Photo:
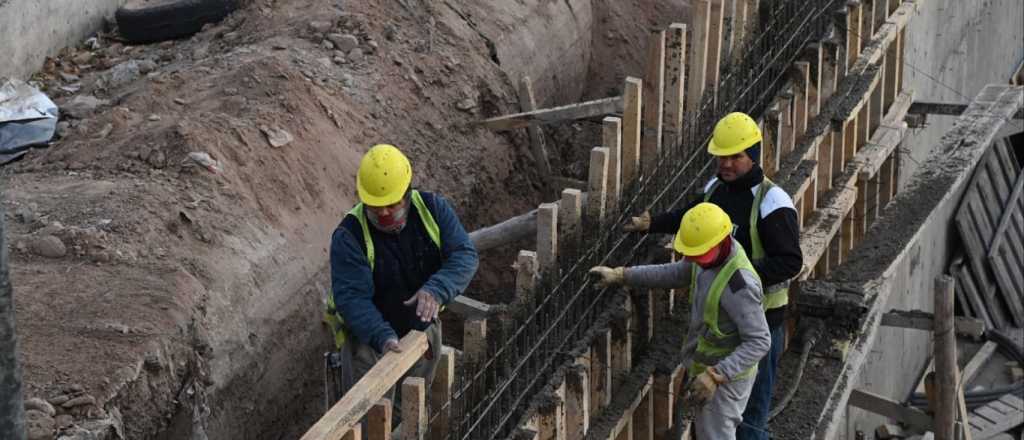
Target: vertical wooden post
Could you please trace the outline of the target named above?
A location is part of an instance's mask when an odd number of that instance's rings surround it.
[[[853,210],[851,214],[853,221],[853,243],[859,243],[865,234],[866,224],[868,199],[867,195],[868,189],[867,180],[858,178],[856,183],[857,193]]]
[[[797,91],[795,99],[794,123],[795,139],[800,139],[804,137],[807,129],[810,109],[810,100],[812,89],[810,73],[810,63],[801,61],[794,63],[798,78]]]
[[[766,177],[772,177],[779,170],[782,141],[782,125],[781,114],[776,103],[773,107],[766,112],[764,124],[766,129],[763,136],[764,139],[762,152],[765,158],[765,162],[763,165]]]
[[[669,26],[666,47],[665,110],[665,117],[666,123],[664,129],[665,134],[664,145],[668,148],[676,148],[681,141],[683,122],[685,87],[686,40],[687,25],[679,23],[674,23]]]
[[[879,199],[880,180],[878,175],[868,180],[867,187],[867,195],[866,228],[869,229],[876,219],[880,210],[878,205]]]
[[[858,118],[855,114],[852,118],[842,123],[843,139],[843,148],[841,152],[840,168],[836,174],[841,174],[845,168],[846,164],[855,156],[856,151],[856,147],[858,143]]]
[[[898,32],[894,40],[890,45],[886,51],[884,65],[884,106],[887,110],[892,104],[898,94],[897,74],[898,76],[901,67],[896,64],[899,62],[898,51],[900,35]]]
[[[831,247],[831,242],[830,245],[826,248],[818,262],[816,264],[814,269],[814,273],[815,277],[822,278],[826,277],[830,270],[830,262],[832,261],[830,253]]]
[[[733,36],[732,49],[730,50],[731,58],[734,60],[743,55],[737,50],[742,47],[747,36],[747,28],[749,24],[749,0],[736,0],[735,5],[735,9],[733,17]]]
[[[550,402],[539,408],[538,413],[539,418],[538,423],[538,428],[540,440],[566,440],[566,427],[565,394],[566,390],[565,383],[563,382],[555,391]]]
[[[879,127],[881,122],[881,118],[886,114],[888,108],[885,105],[884,95],[886,87],[885,81],[886,79],[885,62],[883,58],[879,65],[879,81],[872,93],[870,101],[871,110],[870,129],[870,134],[868,139],[871,139]]]
[[[611,330],[606,330],[598,333],[592,342],[591,351],[592,355],[591,360],[590,380],[591,386],[591,412],[596,414],[605,408],[611,402],[612,360],[612,334]]]
[[[851,209],[844,218],[841,229],[840,252],[840,265],[842,261],[847,261],[847,257],[850,251],[853,247],[854,241],[853,239],[855,230],[854,219],[854,213]]]
[[[607,148],[599,147],[591,149],[587,205],[587,215],[590,220],[591,224],[596,225],[598,231],[603,230],[605,219],[607,185],[608,163],[609,151]]]
[[[613,216],[618,214],[622,183],[621,178],[622,148],[622,120],[617,117],[612,117],[608,116],[602,122],[602,140],[603,146],[609,150],[608,161],[608,170],[606,187],[607,189],[605,198],[606,212]]]
[[[893,183],[892,175],[893,163],[892,155],[890,155],[883,163],[879,171],[878,177],[879,181],[879,210],[884,209],[888,204],[891,198],[892,192],[891,186]]]
[[[831,178],[834,179],[842,174],[845,163],[843,158],[846,139],[845,131],[843,128],[844,124],[838,124],[832,123],[832,142],[830,154],[831,162]]]
[[[559,246],[570,251],[581,244],[583,230],[582,221],[582,191],[572,188],[567,188],[562,191],[561,203],[559,209],[559,219],[558,224],[561,237],[559,241]],[[572,252],[562,252],[560,249],[559,254],[565,258]]]
[[[717,91],[719,79],[723,25],[723,0],[711,0],[710,17],[708,30],[708,48],[706,80],[707,86],[715,90],[715,104],[717,109]]]
[[[543,276],[553,271],[557,272],[557,254],[558,244],[557,227],[559,207],[558,203],[546,203],[539,205],[538,209],[537,224],[537,252],[539,271]]]
[[[935,280],[934,313],[934,352],[936,379],[938,390],[938,399],[934,422],[936,440],[955,440],[954,425],[956,420],[957,402],[957,387],[959,380],[959,368],[957,362],[956,337],[954,331],[954,280],[946,275],[941,275]]]
[[[674,385],[679,376],[683,374],[681,364],[668,374],[656,374],[654,378],[654,385],[652,391],[654,396],[653,411],[654,434],[656,439],[663,439],[673,427],[673,415],[675,400],[675,390]]]
[[[420,377],[409,376],[403,381],[401,387],[401,409],[402,421],[401,432],[402,440],[423,440],[425,435],[426,427],[425,394],[425,380]]]
[[[689,71],[691,75],[688,85],[688,90],[686,98],[686,108],[688,113],[696,114],[700,107],[702,97],[708,82],[707,71],[709,43],[709,34],[711,23],[711,0],[694,0],[692,4],[692,20],[693,30],[692,53],[689,59]]]
[[[871,115],[869,102],[866,102],[861,108],[858,114],[857,121],[858,119],[858,139],[856,147],[854,151],[856,153],[867,143],[870,138],[869,128]]]
[[[392,406],[391,400],[384,398],[377,402],[369,411],[367,415],[367,440],[391,440]]]
[[[632,417],[633,419],[634,439],[641,440],[654,440],[654,422],[653,418],[654,414],[652,391],[648,391],[642,398],[640,404],[633,413]]]
[[[896,40],[892,43],[898,47],[896,67],[896,71],[895,80],[897,93],[902,90],[903,82],[903,63],[905,51],[906,37],[906,27],[898,33]]]
[[[844,76],[856,62],[859,56],[861,48],[861,18],[862,6],[860,0],[850,0],[846,3],[848,9],[846,35],[847,62],[843,69]]]
[[[828,267],[833,269],[839,266],[843,260],[843,255],[841,243],[841,238],[844,232],[845,222],[841,222],[840,226],[838,230],[831,241],[830,240],[828,255]]]
[[[590,387],[588,371],[584,365],[577,364],[566,371],[566,427],[568,439],[583,439],[589,429],[590,407]]]
[[[641,123],[641,109],[643,80],[627,76],[624,91],[624,107],[622,125],[622,155],[621,172],[622,186],[626,187],[634,182],[639,175],[640,157]]]
[[[735,33],[735,20],[737,5],[737,0],[722,0],[722,22],[723,20],[722,30],[720,56],[721,60],[719,64],[731,62],[733,54],[733,49],[736,43],[734,39]]]
[[[342,438],[342,440],[362,440],[362,424],[358,423],[352,426],[349,430]]]
[[[545,142],[542,129],[536,125],[531,125],[527,128],[531,144],[532,153],[540,171],[545,178],[550,178],[552,174],[546,151]],[[536,103],[531,80],[529,76],[523,76],[519,84],[519,99],[521,110],[525,112],[536,110]]]
[[[812,118],[820,114],[821,108],[821,99],[825,66],[824,65],[824,51],[822,43],[812,43],[808,48],[810,61],[813,67],[811,76],[812,82],[812,87],[810,87],[809,106],[809,118]]]
[[[486,354],[487,342],[487,323],[486,319],[469,319],[464,322],[464,329],[463,350],[466,356],[472,358],[479,359]]]
[[[803,207],[806,218],[805,219],[810,217],[812,213],[816,210],[817,206],[818,181],[817,177],[820,164],[816,163],[813,168],[810,174],[811,182],[807,189],[805,190],[805,194],[803,198]],[[803,222],[800,223],[801,227],[805,225]]]
[[[832,157],[834,132],[828,129],[823,139],[818,145],[817,186],[817,196],[819,199],[824,198],[824,194],[831,189],[832,171]]]
[[[630,418],[622,430],[615,438],[615,440],[633,440],[632,418]]]
[[[449,403],[451,399],[455,379],[454,372],[455,353],[451,347],[446,346],[441,348],[440,357],[434,379],[431,385],[431,406],[434,422],[432,426],[432,440],[443,440],[450,427],[451,408]],[[381,439],[390,440],[390,421],[388,427],[389,432],[387,437]]]
[[[516,294],[516,301],[527,301],[534,292],[539,274],[537,252],[525,250],[520,250],[515,264],[516,274],[515,282]]]
[[[612,352],[611,356],[612,376],[614,377],[620,374],[628,372],[631,368],[632,364],[632,342],[633,324],[632,320],[633,310],[632,302],[628,294],[625,298],[623,306],[625,312],[622,316],[612,321]]]
[[[648,178],[653,174],[660,158],[662,142],[664,94],[665,52],[666,32],[662,30],[651,33],[648,39],[648,47],[643,96],[645,97],[643,108],[643,127],[641,154],[643,163],[642,172]]]
[[[824,109],[823,105],[828,101],[834,92],[839,80],[840,65],[841,61],[838,54],[839,50],[839,46],[829,42],[822,42],[822,63],[820,87],[818,95],[819,107],[819,113]]]
[[[777,156],[781,167],[781,158],[790,152],[795,148],[795,125],[793,115],[795,99],[795,95],[791,92],[786,91],[783,95],[778,104],[780,112],[779,116],[781,120],[780,129],[780,145]]]

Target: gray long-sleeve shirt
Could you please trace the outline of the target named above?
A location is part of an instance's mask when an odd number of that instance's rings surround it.
[[[724,287],[719,306],[718,326],[723,333],[738,333],[742,342],[737,348],[715,366],[716,370],[731,380],[741,373],[754,366],[768,353],[771,342],[770,335],[762,304],[763,295],[761,283],[757,275],[744,269],[739,269]],[[690,287],[693,264],[684,260],[675,263],[630,267],[625,269],[624,280],[627,286],[654,288],[686,288]],[[703,319],[704,308],[710,288],[722,266],[706,270],[697,266],[697,280],[695,297],[691,308],[689,328],[684,345],[684,362],[688,362],[692,357],[696,348],[697,336],[710,331]],[[734,240],[730,256],[735,255],[740,245]]]

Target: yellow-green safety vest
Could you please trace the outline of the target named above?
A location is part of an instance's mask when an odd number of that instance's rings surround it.
[[[725,287],[737,270],[746,269],[756,276],[756,271],[741,246],[735,246],[737,251],[725,264],[715,277],[711,285],[705,301],[703,312],[703,321],[708,329],[703,334],[698,336],[697,347],[688,372],[691,378],[703,373],[708,366],[712,366],[731,354],[742,343],[739,333],[723,333],[719,327],[718,322],[720,300]],[[691,305],[695,298],[697,270],[697,265],[694,263],[691,281],[690,297]],[[757,371],[756,364],[731,380],[738,380],[753,377]]]
[[[757,226],[757,221],[759,217],[760,205],[765,195],[771,188],[775,186],[772,181],[765,177],[759,188],[754,200],[749,220],[751,225],[749,227],[751,243],[751,261],[761,261],[765,256],[765,254]],[[765,286],[764,305],[765,310],[768,310],[782,307],[788,304],[788,294],[789,282],[785,281],[771,286]],[[712,194],[721,183],[721,180],[716,180],[705,194],[704,201],[708,202]]]
[[[327,293],[327,307],[323,319],[332,331],[336,348],[340,350],[344,345],[347,338],[344,320],[336,308],[332,290]],[[410,197],[413,205],[417,211],[430,239],[441,250],[441,237],[440,228],[417,190],[412,190]],[[360,224],[364,239],[366,256],[372,273],[375,266],[375,252],[372,238],[364,210],[364,205],[360,202],[346,214],[355,217]]]

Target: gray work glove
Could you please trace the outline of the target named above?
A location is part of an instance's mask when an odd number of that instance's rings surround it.
[[[651,222],[651,216],[649,211],[645,211],[637,217],[631,217],[628,223],[622,226],[623,231],[628,232],[646,232],[649,230]]]

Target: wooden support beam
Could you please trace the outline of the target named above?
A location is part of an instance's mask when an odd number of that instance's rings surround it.
[[[711,0],[710,11],[710,17],[708,31],[708,47],[706,81],[707,87],[714,89],[715,96],[714,101],[717,109],[717,91],[719,80],[722,41],[723,23],[723,4],[724,0]]]
[[[896,75],[898,74],[900,67],[896,65],[898,59],[897,55],[898,49],[898,44],[891,44],[885,52],[884,59],[883,104],[886,108],[892,105],[898,93]]]
[[[734,24],[737,11],[737,4],[738,0],[722,0],[722,14],[723,20],[720,55],[720,64],[732,62],[733,51],[736,44],[735,37],[735,28]]]
[[[490,305],[464,295],[460,295],[455,298],[446,306],[448,310],[464,318],[477,318],[489,316],[492,309]]]
[[[341,437],[342,440],[362,440],[362,424],[357,424],[352,426],[350,430]]]
[[[614,319],[612,323],[612,352],[611,356],[612,378],[627,372],[632,368],[632,337],[634,324],[632,320],[633,310],[632,302],[628,294],[625,298],[623,306],[624,312],[623,316]]]
[[[647,61],[645,71],[643,96],[645,97],[642,110],[643,114],[643,130],[641,142],[642,172],[645,176],[651,176],[657,166],[661,153],[664,109],[665,59],[666,31],[660,30],[650,34],[648,41]]]
[[[566,387],[563,381],[554,392],[554,396],[544,405],[539,408],[538,413],[538,431],[540,440],[567,440],[565,395],[566,393]]]
[[[633,428],[634,432],[633,437],[636,440],[654,440],[654,417],[653,398],[652,394],[649,390],[643,396],[639,404],[633,413]]]
[[[487,354],[487,319],[474,319],[472,320],[464,321],[464,328],[463,351],[465,356],[476,359],[480,359]]]
[[[888,204],[892,198],[894,182],[895,180],[893,174],[894,169],[893,164],[893,155],[891,155],[885,159],[878,174],[879,178],[879,210],[884,209]]]
[[[420,358],[427,349],[427,337],[422,331],[412,331],[399,341],[400,352],[388,352],[319,420],[302,436],[300,440],[331,440],[340,438],[357,424],[367,410],[387,393],[396,383]]]
[[[371,407],[367,415],[367,440],[391,440],[392,430],[392,403],[390,399],[383,398]]]
[[[654,397],[653,410],[654,435],[656,439],[666,439],[673,426],[673,414],[676,397],[676,384],[683,374],[683,368],[681,364],[675,368],[670,374],[656,374],[654,378],[653,389],[652,393]]]
[[[988,340],[972,357],[963,370],[961,384],[966,388],[976,376],[980,373],[983,366],[992,356],[996,351],[999,345],[994,342]]]
[[[795,130],[793,113],[795,109],[795,94],[787,92],[779,101],[780,116],[781,120],[780,131],[780,146],[778,150],[778,155],[781,166],[781,159],[795,149]]]
[[[850,69],[856,62],[861,51],[861,17],[862,5],[859,0],[851,0],[847,2],[846,39],[846,49],[847,53],[845,73],[849,73]]]
[[[833,144],[835,137],[834,132],[830,130],[826,130],[821,136],[822,140],[818,143],[817,188],[817,199],[824,199],[825,194],[832,188],[832,170],[833,172],[832,161]]]
[[[805,229],[801,235],[800,243],[804,260],[803,268],[798,280],[805,280],[810,275],[811,269],[816,267],[817,276],[825,276],[831,268],[836,268],[842,259],[840,238],[844,222],[836,219],[844,219],[852,209],[856,198],[856,187],[849,181],[841,183],[841,188],[829,206],[823,207],[819,209],[820,214]],[[818,263],[825,259],[822,265]]]
[[[858,179],[856,184],[857,190],[857,197],[852,214],[853,225],[852,232],[852,242],[854,245],[862,240],[865,234],[867,225],[868,189],[868,181],[863,179]]]
[[[812,81],[809,90],[809,118],[816,117],[821,111],[821,97],[824,86],[824,51],[822,43],[813,43],[806,49],[808,53],[807,57],[810,61],[812,69],[810,77]]]
[[[840,263],[847,260],[849,253],[853,248],[855,244],[854,238],[855,234],[855,229],[854,212],[850,211],[844,218],[841,234],[840,245]]]
[[[545,203],[538,206],[537,225],[537,235],[536,240],[539,271],[543,277],[552,271],[556,271],[558,262],[557,254],[558,246],[557,223],[558,219],[559,205],[554,203]]]
[[[653,377],[648,377],[646,382],[636,395],[634,399],[624,411],[621,417],[611,430],[607,439],[632,439],[633,429],[632,430],[633,420],[633,414],[641,404],[644,398],[650,391],[653,385]]]
[[[911,311],[893,310],[882,315],[881,325],[886,326],[915,329],[929,331],[933,331],[934,327],[934,318],[932,313],[915,310]],[[978,337],[983,335],[986,329],[983,320],[958,316],[954,318],[956,334],[965,336]]]
[[[859,133],[858,126],[860,119],[856,115],[852,118],[843,123],[842,129],[844,138],[842,154],[840,162],[840,170],[845,169],[847,163],[855,156],[858,143],[858,137]]]
[[[440,357],[435,375],[431,385],[431,407],[433,423],[430,430],[432,440],[443,440],[450,429],[451,408],[450,403],[455,380],[455,353],[453,348],[445,346],[441,348]],[[388,429],[388,435],[382,440],[390,440],[390,423]]]
[[[596,415],[610,403],[612,395],[612,333],[610,329],[598,333],[592,342],[591,351],[591,367],[590,372],[591,394],[591,412]]]
[[[822,60],[821,77],[818,100],[819,104],[819,113],[824,110],[824,105],[831,97],[834,93],[838,84],[841,70],[840,65],[842,61],[839,54],[839,47],[829,42],[822,42]]]
[[[700,107],[703,95],[708,83],[708,77],[707,73],[708,65],[709,35],[711,24],[711,0],[693,0],[691,9],[693,26],[692,53],[689,59],[689,71],[691,75],[688,84],[689,89],[686,96],[686,108],[688,113],[697,114]]]
[[[911,426],[920,430],[930,430],[932,427],[932,418],[924,412],[916,408],[904,406],[899,402],[893,400],[870,392],[859,389],[853,389],[848,400],[848,404],[885,417],[893,419]]]
[[[543,176],[548,176],[552,174],[546,150],[543,132],[538,125],[530,125],[527,129],[530,140],[532,153],[539,170]],[[519,84],[519,97],[520,107],[523,112],[532,112],[536,110],[536,103],[531,80],[529,76],[523,76]]]
[[[731,58],[735,61],[741,54],[736,49],[744,43],[750,23],[749,0],[736,0],[732,26],[733,30],[733,42],[730,50]]]
[[[528,127],[532,125],[539,125],[599,117],[622,112],[624,103],[623,97],[611,97],[596,100],[549,108],[523,112],[481,120],[477,124],[486,128],[494,130],[510,130]]]
[[[401,436],[402,440],[424,440],[426,431],[425,382],[425,378],[410,376],[405,379],[401,386],[401,413],[402,417],[401,430]]]
[[[685,87],[685,76],[687,37],[687,24],[674,23],[669,26],[667,38],[666,50],[665,100],[664,107],[665,115],[664,138],[664,145],[670,148],[676,148],[682,140]]]
[[[588,368],[584,365],[577,363],[573,368],[569,368],[566,372],[566,430],[568,439],[583,439],[589,429],[590,409],[590,385]]]
[[[625,105],[622,123],[622,151],[621,178],[623,189],[633,184],[639,176],[640,170],[641,112],[643,81],[632,77],[626,77],[624,95]]]
[[[855,147],[855,153],[860,150],[865,143],[870,139],[870,132],[869,128],[871,116],[870,113],[870,105],[869,105],[871,90],[863,98],[865,101],[858,114],[858,143]],[[876,84],[879,76],[876,75]]]
[[[887,108],[883,106],[884,83],[885,75],[883,62],[877,76],[878,80],[878,84],[874,87],[870,93],[869,111],[868,134],[866,139],[872,139],[874,135],[880,127],[883,118],[887,112]]]
[[[892,154],[905,136],[907,125],[903,120],[913,99],[913,92],[901,93],[890,108],[888,113],[883,119],[880,126],[858,154],[857,162],[861,179],[871,178],[878,174],[883,164]]]
[[[602,144],[609,152],[608,169],[605,198],[606,212],[613,216],[618,215],[619,205],[619,201],[621,197],[622,187],[622,174],[621,170],[622,158],[622,120],[617,117],[606,117],[602,123]]]
[[[777,104],[766,112],[764,121],[765,129],[763,137],[763,147],[762,152],[765,157],[765,164],[764,169],[766,177],[773,177],[780,167],[782,151],[782,116]]]
[[[603,231],[606,218],[606,203],[607,183],[608,165],[610,152],[607,148],[599,147],[591,149],[589,173],[589,191],[587,207],[588,224],[594,225],[597,229],[594,231]]]
[[[571,258],[566,256],[572,254],[573,250],[579,247],[582,242],[583,231],[582,216],[583,211],[582,200],[582,192],[577,189],[564,189],[559,207],[559,214],[558,229],[561,236],[559,240],[560,249],[559,254],[566,258]],[[588,197],[588,203],[592,203],[595,197]]]
[[[999,250],[1008,234],[1005,232],[1011,223],[1010,219],[1018,210],[1013,208],[1018,202],[1024,193],[1024,173],[1020,173],[1016,178],[1012,192],[1002,206],[1005,207],[998,220],[997,227],[992,240],[988,247],[987,257],[991,262],[999,257]]]
[[[957,356],[956,337],[954,333],[954,289],[955,283],[952,277],[945,275],[940,275],[935,281],[934,307],[935,311],[934,330],[934,351],[936,374],[936,380],[938,388],[938,399],[934,422],[936,440],[956,440],[954,428],[956,422],[959,369],[957,362]]]

